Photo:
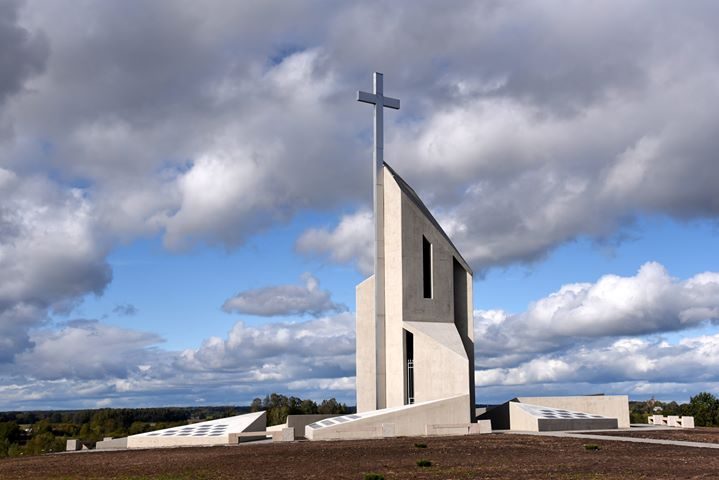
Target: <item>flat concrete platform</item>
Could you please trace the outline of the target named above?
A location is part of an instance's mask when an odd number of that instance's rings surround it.
[[[504,430],[506,431],[495,431],[494,433],[517,435],[523,435],[544,436],[566,438],[573,438],[602,441],[612,441],[649,444],[679,446],[683,447],[700,448],[719,449],[719,444],[715,443],[697,442],[684,441],[621,436],[601,435],[597,435],[596,432],[591,433],[573,432],[554,432],[514,431]],[[616,430],[606,430],[610,432],[647,431],[650,429],[618,429]],[[676,430],[671,428],[656,428],[650,430]]]

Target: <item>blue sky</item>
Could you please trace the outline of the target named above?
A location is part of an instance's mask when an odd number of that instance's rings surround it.
[[[719,392],[719,208],[718,115],[708,101],[719,94],[719,57],[714,2],[559,2],[524,3],[458,2],[445,11],[432,2],[366,2],[354,5],[317,1],[250,4],[217,0],[198,10],[193,2],[93,2],[70,14],[55,1],[9,1],[0,11],[0,188],[0,409],[219,404],[244,404],[272,392],[354,403],[354,286],[369,274],[371,263],[371,110],[355,101],[356,90],[370,90],[372,71],[385,72],[385,93],[402,100],[402,110],[386,112],[386,160],[417,190],[474,269],[477,401],[490,404],[523,394],[615,393],[682,401],[701,391]]]

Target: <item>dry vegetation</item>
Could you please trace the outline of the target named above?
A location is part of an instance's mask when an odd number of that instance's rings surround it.
[[[518,478],[595,479],[637,479],[716,478],[719,471],[719,454],[718,450],[607,441],[591,441],[599,446],[599,450],[588,450],[583,447],[587,442],[580,439],[495,434],[469,437],[423,438],[403,438],[369,441],[319,442],[298,442],[287,444],[248,444],[232,447],[186,448],[137,451],[74,453],[0,460],[0,479],[84,479],[88,478],[169,480],[174,479],[363,479],[366,472],[375,472],[387,479],[514,479]],[[705,436],[719,437],[719,429],[702,429]],[[419,467],[416,462],[421,459],[431,460],[431,467]],[[418,440],[427,448],[417,448]]]

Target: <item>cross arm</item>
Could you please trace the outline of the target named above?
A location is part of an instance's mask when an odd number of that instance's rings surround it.
[[[394,109],[400,109],[400,100],[393,98],[366,92],[362,91],[357,91],[357,100],[360,102],[383,106]]]
[[[398,99],[393,98],[389,97],[383,97],[383,105],[386,107],[394,109],[400,109],[400,100]]]
[[[376,104],[378,103],[378,100],[377,95],[370,93],[362,91],[358,91],[357,94],[357,101],[365,103]]]

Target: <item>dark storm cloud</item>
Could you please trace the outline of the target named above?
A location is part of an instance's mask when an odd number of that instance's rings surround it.
[[[0,5],[0,106],[12,95],[22,90],[25,82],[28,78],[43,71],[49,52],[47,40],[43,34],[29,31],[18,23],[18,11],[21,4],[19,1],[7,0]]]

